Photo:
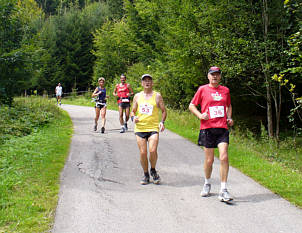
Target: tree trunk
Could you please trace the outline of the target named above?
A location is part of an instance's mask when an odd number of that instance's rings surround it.
[[[278,142],[279,142],[280,125],[281,110],[282,100],[281,86],[279,83],[278,93],[275,92],[274,97],[275,110],[276,118],[276,127],[275,136]]]
[[[267,111],[267,119],[268,133],[269,137],[273,137],[274,136],[273,132],[273,121],[272,106],[271,87],[271,83],[269,79],[269,75],[267,70],[268,64],[269,66],[268,55],[267,47],[268,31],[269,20],[268,17],[268,9],[267,0],[263,0],[263,15],[262,13],[263,21],[263,33],[265,48],[265,63],[264,72],[266,85]]]

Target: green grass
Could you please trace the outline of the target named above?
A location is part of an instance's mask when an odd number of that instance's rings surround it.
[[[72,133],[72,124],[68,115],[54,106],[54,117],[46,124],[42,124],[26,136],[12,136],[1,145],[0,150],[0,232],[44,232],[50,230],[54,219],[55,208],[57,204],[59,187],[59,176],[64,164],[68,153],[70,141]],[[29,110],[28,114],[39,111],[40,107],[29,107],[37,103],[25,103]],[[26,116],[26,110],[22,113]],[[50,104],[48,101],[43,104]],[[26,101],[31,101],[27,98]]]

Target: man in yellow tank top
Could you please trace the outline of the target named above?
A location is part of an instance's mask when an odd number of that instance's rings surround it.
[[[159,131],[161,132],[165,130],[164,122],[167,116],[167,114],[163,99],[161,95],[153,90],[153,85],[152,76],[148,74],[144,74],[141,79],[144,90],[134,96],[133,103],[133,107],[131,113],[131,119],[135,124],[134,132],[135,132],[137,142],[140,153],[140,162],[144,172],[144,175],[141,181],[143,185],[150,183],[150,173],[154,182],[152,183],[159,184],[160,182],[160,177],[155,169],[158,157],[157,150],[159,139]],[[149,159],[151,167],[149,175],[148,166],[148,154],[147,146],[149,149]],[[162,113],[160,122],[159,115],[159,111],[163,112]]]

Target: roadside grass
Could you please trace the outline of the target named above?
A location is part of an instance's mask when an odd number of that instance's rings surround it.
[[[234,127],[231,131],[230,138],[229,157],[230,165],[236,168],[256,181],[294,204],[302,208],[302,150],[301,138],[296,139],[298,143],[295,144],[291,137],[285,138],[280,141],[279,145],[273,140],[268,139],[264,129],[257,140],[251,132],[241,132]],[[187,111],[168,110],[168,117],[165,123],[166,128],[191,141],[197,143],[199,131],[199,122],[196,117]],[[64,101],[67,104],[71,104],[89,106],[94,106],[89,99],[82,97],[77,97],[72,100]],[[115,102],[111,100],[107,103],[109,109],[117,110],[117,106]],[[214,153],[217,155],[217,151]]]
[[[59,176],[65,162],[68,153],[70,141],[72,133],[72,124],[68,114],[62,111],[49,101],[41,98],[20,98],[15,101],[23,102],[24,106],[29,111],[23,111],[23,118],[26,115],[38,115],[42,108],[47,108],[53,117],[49,118],[48,122],[44,124],[37,123],[36,127],[30,133],[25,136],[14,135],[0,145],[0,232],[47,232],[51,229],[58,199],[59,183]]]

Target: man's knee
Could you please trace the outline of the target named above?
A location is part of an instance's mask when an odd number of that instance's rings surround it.
[[[228,163],[228,154],[226,153],[224,153],[220,155],[220,161],[226,163]]]
[[[214,161],[214,157],[209,157],[205,159],[205,163],[209,165],[212,165]]]

